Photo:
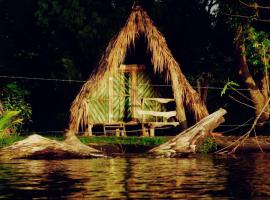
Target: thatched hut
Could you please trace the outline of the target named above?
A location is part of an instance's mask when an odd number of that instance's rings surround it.
[[[69,134],[76,134],[81,127],[84,131],[88,130],[90,134],[94,124],[103,124],[104,127],[115,124],[117,128],[126,126],[124,124],[138,123],[144,125],[150,123],[153,127],[178,123],[184,125],[186,124],[186,114],[185,109],[190,110],[197,122],[208,114],[207,109],[197,92],[192,88],[183,74],[178,63],[173,57],[162,34],[156,28],[146,12],[141,7],[137,6],[133,8],[125,25],[115,37],[110,41],[105,53],[100,60],[99,66],[84,85],[75,99],[72,104],[70,112]],[[139,62],[129,66],[125,63],[127,55],[131,49],[136,49],[136,44],[142,38],[146,46],[147,52],[152,61],[146,66]],[[174,116],[175,120],[167,119]],[[170,102],[172,106],[166,106]]]

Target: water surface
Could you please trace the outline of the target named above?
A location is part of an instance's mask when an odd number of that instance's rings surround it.
[[[56,160],[52,161],[36,160],[32,160],[0,161],[0,199],[111,199],[139,199],[137,198],[167,199],[270,199],[270,167],[268,154],[254,154],[249,156],[242,156],[234,158],[207,156],[199,156],[191,158],[154,158],[131,156],[106,159],[68,160]]]

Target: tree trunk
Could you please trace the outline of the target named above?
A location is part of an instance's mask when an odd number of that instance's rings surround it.
[[[207,102],[206,101],[208,93],[209,81],[209,73],[203,73],[200,78],[197,79],[197,90],[198,94],[203,102]],[[201,89],[201,81],[203,85]]]
[[[4,111],[3,105],[1,99],[0,100],[0,116],[3,115]]]
[[[9,159],[17,159],[21,158],[34,159],[61,159],[82,158],[107,157],[100,151],[85,145],[81,143],[77,137],[75,136],[67,138],[66,140],[62,142],[49,139],[36,134],[30,136],[23,140],[15,143],[10,146],[4,148],[0,150],[0,158]]]
[[[199,146],[202,144],[206,137],[210,136],[210,134],[213,130],[214,129],[219,126],[220,123],[224,122],[224,120],[223,116],[227,112],[223,109],[219,109],[219,110],[204,118],[193,126],[182,132],[172,139],[165,143],[161,145],[150,150],[149,153],[158,156],[162,156],[171,157],[176,156],[180,154],[187,153],[195,153]]]
[[[239,57],[239,74],[242,78],[246,85],[253,103],[255,110],[255,116],[258,116],[268,99],[268,91],[264,89],[268,88],[268,80],[266,75],[264,74],[261,81],[262,83],[261,91],[258,85],[256,83],[249,70],[249,67],[247,63],[246,52],[246,48],[244,43],[242,26],[240,27],[238,32],[238,36],[236,40],[236,52]],[[258,124],[258,126],[262,126],[265,121],[268,120],[269,116],[269,109],[266,109],[259,119]]]

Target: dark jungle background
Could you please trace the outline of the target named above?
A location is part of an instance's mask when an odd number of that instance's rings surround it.
[[[22,114],[25,119],[24,129],[30,131],[40,131],[63,130],[68,126],[70,105],[82,86],[84,82],[68,81],[59,80],[73,80],[85,81],[97,65],[109,41],[120,29],[124,24],[135,0],[0,0],[0,98],[6,108],[14,108],[19,107],[23,110]],[[136,2],[148,12],[157,27],[164,35],[175,58],[180,64],[182,70],[192,85],[196,88],[197,80],[201,80],[206,74],[209,78],[209,87],[206,103],[210,112],[222,107],[228,110],[226,124],[241,124],[254,115],[254,109],[238,103],[230,98],[229,95],[251,106],[251,102],[232,90],[226,91],[225,95],[221,96],[221,90],[226,83],[233,81],[239,85],[234,88],[248,89],[239,75],[239,55],[235,51],[238,27],[243,27],[247,51],[246,54],[250,72],[256,81],[260,81],[261,70],[269,67],[269,46],[270,14],[269,1],[240,0],[142,0]],[[58,80],[42,80],[19,78],[13,77],[27,77]],[[249,96],[248,90],[240,90],[243,94]],[[262,62],[262,58],[268,60],[267,66]],[[264,130],[267,131],[267,122]]]

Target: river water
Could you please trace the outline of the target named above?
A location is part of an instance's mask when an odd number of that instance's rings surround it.
[[[104,159],[68,160],[53,160],[49,161],[39,160],[32,160],[0,161],[0,199],[137,199],[141,198],[162,199],[270,199],[270,169],[269,154],[253,154],[248,156],[230,157],[218,157],[209,155],[186,158],[155,158],[132,156],[119,157]]]

